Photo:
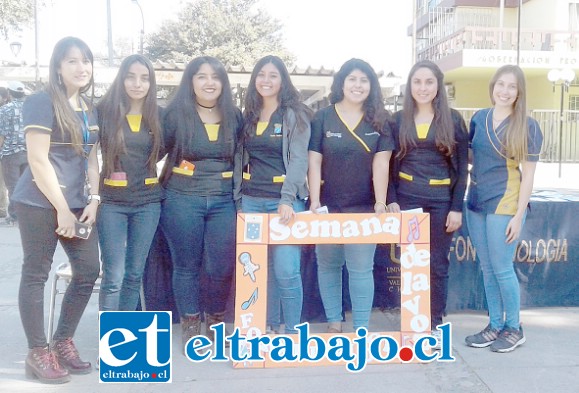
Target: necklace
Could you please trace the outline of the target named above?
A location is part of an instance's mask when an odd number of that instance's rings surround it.
[[[212,111],[216,106],[216,105],[211,106],[207,106],[203,105],[198,102],[197,101],[197,105],[205,109],[209,110],[210,114]]]
[[[493,123],[497,124],[498,125],[500,124],[506,119],[510,116],[510,113],[503,117],[504,118],[499,119],[499,118],[495,116],[495,112],[493,109],[492,113],[492,117]]]
[[[506,150],[506,146],[501,139],[500,134],[506,127],[505,125],[501,128],[496,130],[493,126],[493,133],[498,142],[500,146],[497,147],[491,136],[491,132],[489,129],[489,115],[492,113],[489,111],[486,116],[485,126],[488,139],[495,152],[508,161],[508,157],[503,153],[503,150]],[[493,120],[495,119],[490,119]]]

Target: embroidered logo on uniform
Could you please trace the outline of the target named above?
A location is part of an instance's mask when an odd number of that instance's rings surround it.
[[[327,131],[326,132],[326,137],[328,138],[335,137],[340,138],[342,137],[342,133],[334,133],[329,130]]]
[[[282,124],[278,123],[275,123],[274,125],[274,129],[273,133],[276,135],[281,135],[282,133]]]

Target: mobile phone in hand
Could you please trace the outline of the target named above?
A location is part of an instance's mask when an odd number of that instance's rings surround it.
[[[88,239],[92,230],[92,226],[89,225],[85,223],[80,222],[76,222],[75,225],[75,232],[74,236],[78,238],[84,239]]]

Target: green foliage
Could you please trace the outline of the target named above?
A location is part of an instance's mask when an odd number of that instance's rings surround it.
[[[0,34],[6,40],[10,39],[10,34],[16,32],[22,31],[24,27],[27,27],[33,23],[33,11],[34,7],[33,0],[0,0]]]
[[[200,0],[185,5],[179,14],[178,21],[165,21],[159,32],[148,36],[146,51],[152,60],[173,60],[177,62],[186,62],[195,57],[207,55],[216,57],[225,64],[234,65],[252,65],[260,58],[269,54],[278,55],[290,65],[295,57],[285,49],[282,42],[281,23],[262,10],[255,7],[257,0]]]

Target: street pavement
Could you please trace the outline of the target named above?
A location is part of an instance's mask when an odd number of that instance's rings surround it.
[[[27,352],[26,342],[20,320],[17,301],[22,255],[18,227],[0,227],[0,328],[0,392],[79,392],[83,393],[100,392],[300,392],[417,392],[518,393],[548,392],[565,393],[579,392],[579,339],[576,335],[579,324],[579,307],[534,308],[522,310],[521,317],[527,342],[513,352],[504,354],[493,353],[488,348],[478,349],[467,347],[464,343],[464,336],[480,331],[487,323],[486,312],[465,311],[449,314],[444,321],[452,324],[452,354],[457,360],[449,363],[368,365],[361,373],[349,373],[344,366],[261,369],[234,369],[231,363],[215,363],[207,362],[194,364],[180,354],[180,332],[178,324],[173,326],[173,381],[169,384],[99,384],[97,371],[81,376],[72,376],[71,382],[63,385],[47,385],[26,379],[24,375],[24,362]],[[96,360],[98,349],[97,315],[98,311],[97,296],[93,295],[76,333],[75,340],[82,357],[92,361]],[[575,166],[563,166],[565,177],[557,183],[557,168],[554,163],[539,168],[536,185],[540,188],[578,188]],[[371,330],[393,316],[376,309],[373,314]],[[66,260],[63,250],[58,248],[53,268]],[[50,287],[47,283],[45,294],[45,309],[48,310]],[[320,331],[325,327],[319,324],[312,329]],[[57,298],[57,312],[62,297]]]

